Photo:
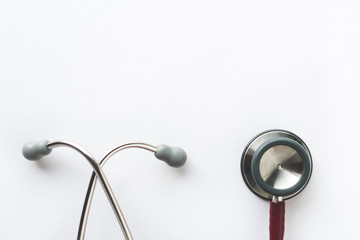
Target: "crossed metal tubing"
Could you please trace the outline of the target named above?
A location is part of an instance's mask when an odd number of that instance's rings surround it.
[[[143,143],[129,143],[121,145],[115,148],[106,154],[104,158],[98,163],[94,157],[84,148],[78,144],[67,141],[55,141],[49,142],[46,145],[48,149],[52,149],[63,146],[69,147],[75,150],[85,157],[88,162],[89,162],[93,169],[85,199],[81,216],[78,232],[77,240],[84,240],[86,225],[90,208],[91,202],[93,197],[94,191],[96,184],[96,180],[99,179],[101,185],[105,193],[112,208],[122,230],[126,240],[133,240],[133,238],[118,204],[118,203],[108,182],[102,170],[102,168],[109,158],[119,151],[129,148],[141,148],[155,153],[158,149],[154,146],[149,144]]]

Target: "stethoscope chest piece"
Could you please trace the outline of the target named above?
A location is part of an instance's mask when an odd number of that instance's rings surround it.
[[[243,153],[241,161],[241,171],[245,182],[249,189],[257,195],[262,198],[274,201],[274,197],[281,200],[285,200],[293,197],[302,191],[310,179],[312,170],[312,161],[310,151],[304,142],[297,136],[290,132],[282,130],[271,130],[262,133],[253,138],[246,147]]]

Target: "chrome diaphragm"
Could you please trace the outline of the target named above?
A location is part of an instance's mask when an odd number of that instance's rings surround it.
[[[271,200],[275,197],[285,200],[293,197],[302,191],[307,184],[311,176],[312,170],[312,160],[310,152],[305,143],[296,135],[290,132],[283,130],[269,130],[258,135],[251,140],[246,147],[243,153],[241,161],[241,169],[242,175],[246,184],[250,190],[260,197],[266,199]]]

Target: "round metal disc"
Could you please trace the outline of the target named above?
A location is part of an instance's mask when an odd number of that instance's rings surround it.
[[[281,190],[290,188],[299,182],[303,168],[303,162],[300,156],[296,150],[288,146],[284,145],[279,145],[270,148],[263,154],[260,160],[260,175],[262,180],[268,185],[276,189],[281,189]]]
[[[282,130],[271,130],[266,132],[261,133],[251,140],[244,150],[241,161],[241,171],[245,182],[251,191],[260,197],[266,199],[271,200],[273,196],[288,199],[296,195],[303,190],[310,178],[312,170],[312,162],[310,152],[305,143],[297,136],[290,132]]]

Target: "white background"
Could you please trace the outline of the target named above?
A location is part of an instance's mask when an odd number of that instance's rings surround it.
[[[130,150],[117,154],[104,168],[135,239],[177,240],[268,239],[268,204],[251,193],[243,182],[239,168],[240,157],[247,142],[261,131],[276,128],[289,130],[299,135],[307,144],[312,152],[314,164],[313,176],[307,188],[295,198],[287,201],[285,238],[293,240],[314,239],[358,239],[360,200],[358,171],[360,167],[358,156],[359,143],[360,15],[360,3],[355,0],[274,0],[187,0],[181,1],[149,0],[145,1],[25,0],[0,0],[0,151],[2,170],[0,176],[0,239],[75,239],[83,200],[91,170],[85,160],[69,149],[57,149],[49,156],[36,163],[25,160],[21,154],[22,144],[33,139],[69,139],[81,144],[98,158],[119,144],[134,141],[182,146],[188,152],[188,162],[183,169],[173,169],[155,159],[150,152]],[[124,239],[102,189],[98,186],[91,211],[86,239]]]

